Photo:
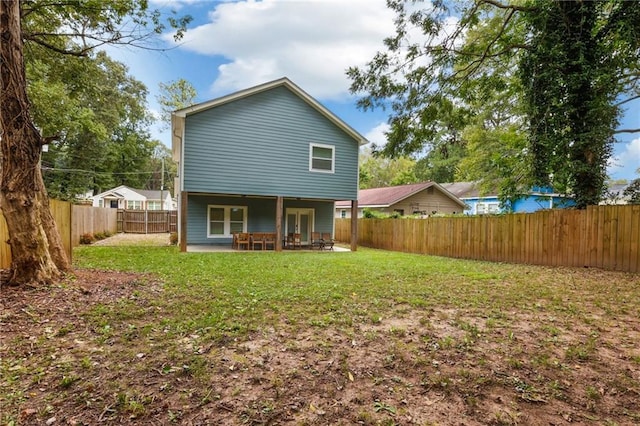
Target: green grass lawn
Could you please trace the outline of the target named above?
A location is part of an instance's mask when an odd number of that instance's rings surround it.
[[[640,279],[637,275],[588,270],[487,263],[364,249],[351,253],[304,252],[218,253],[179,253],[175,247],[89,247],[74,251],[74,262],[77,268],[144,273],[127,285],[126,296],[78,307],[73,319],[49,322],[29,340],[18,334],[2,347],[2,381],[0,401],[10,407],[1,421],[19,423],[26,406],[33,417],[43,422],[60,411],[56,418],[79,419],[89,425],[100,419],[115,422],[263,424],[535,424],[531,419],[560,419],[597,424],[631,424],[640,420],[638,373],[640,365]],[[34,357],[24,355],[34,338],[42,343]],[[33,307],[31,315],[45,315]],[[32,320],[41,325],[44,317]]]
[[[172,310],[171,321],[192,331],[202,328],[233,335],[277,325],[284,316],[291,322],[306,325],[327,322],[348,326],[382,316],[393,315],[398,308],[418,308],[428,313],[430,309],[459,309],[482,312],[482,317],[503,319],[504,313],[512,310],[553,313],[587,321],[594,315],[593,306],[601,306],[607,314],[638,312],[637,286],[611,288],[617,284],[600,277],[614,276],[621,284],[630,280],[637,284],[636,276],[594,270],[585,275],[581,270],[561,269],[460,260],[364,249],[354,253],[319,253],[315,252],[285,253],[178,253],[175,248],[124,247],[92,247],[76,250],[75,261],[78,267],[149,273],[159,276],[165,284],[166,292],[162,299],[167,308],[178,308]],[[585,306],[585,294],[590,305]]]

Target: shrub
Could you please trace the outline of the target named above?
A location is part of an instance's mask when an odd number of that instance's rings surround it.
[[[178,234],[177,232],[174,232],[170,233],[170,244],[173,245],[177,245],[178,241]]]
[[[95,240],[94,236],[90,233],[85,233],[80,236],[80,244],[90,244],[94,242]]]
[[[94,234],[94,239],[100,241],[98,240],[102,240],[106,238],[106,236],[104,232],[98,232]]]

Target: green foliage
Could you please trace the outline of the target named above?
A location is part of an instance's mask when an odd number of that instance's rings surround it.
[[[184,79],[179,79],[165,84],[166,83],[159,83],[160,94],[156,98],[161,107],[162,120],[164,121],[167,127],[170,127],[171,121],[171,113],[176,110],[184,108],[193,105],[197,96],[197,91],[190,82]]]
[[[636,2],[580,2],[576,1],[556,2],[541,0],[533,2],[537,12],[526,15],[527,28],[531,35],[530,47],[523,54],[520,70],[526,97],[530,127],[529,137],[533,160],[533,176],[537,184],[552,184],[557,188],[574,192],[578,208],[598,203],[605,188],[607,162],[612,152],[613,136],[621,111],[616,99],[625,92],[629,80],[623,76],[630,69],[638,69],[637,49],[640,43],[628,26],[637,27],[640,22],[640,8]]]
[[[637,87],[640,6],[637,2],[604,1],[598,2],[535,0],[505,3],[482,0],[463,2],[433,2],[421,7],[414,2],[395,0],[387,3],[396,14],[396,34],[385,40],[385,51],[378,52],[365,67],[348,69],[352,93],[362,94],[358,104],[361,109],[383,108],[390,109],[388,143],[381,151],[390,157],[427,154],[416,174],[421,179],[444,180],[448,177],[479,176],[500,187],[503,200],[533,184],[553,186],[555,191],[575,194],[579,208],[596,203],[601,195],[613,137],[625,96],[633,97]]]
[[[452,182],[456,180],[456,175],[461,166],[460,163],[467,155],[467,150],[466,143],[462,144],[444,144],[434,147],[423,157],[416,162],[414,172],[419,182],[428,181],[433,181],[439,183]]]
[[[502,202],[516,199],[522,192],[530,187],[528,168],[529,159],[526,153],[526,137],[516,126],[506,126],[496,129],[488,130],[480,126],[470,126],[465,129],[464,137],[467,139],[469,155],[461,160],[455,180],[466,181],[480,181],[480,192],[488,192],[497,191]]]
[[[360,162],[360,188],[364,189],[401,185],[419,182],[414,170],[415,166],[415,161],[407,157],[394,158],[390,158],[371,152],[366,151],[361,155]]]
[[[160,143],[151,139],[148,129],[153,120],[146,106],[147,89],[142,83],[129,76],[127,67],[113,60],[103,51],[97,51],[95,47],[107,44],[151,48],[154,37],[172,26],[176,31],[176,37],[180,38],[191,18],[172,16],[164,19],[158,10],[149,9],[147,1],[119,0],[107,2],[96,0],[54,3],[37,0],[23,4],[22,27],[26,43],[24,53],[33,118],[41,133],[52,140],[48,151],[42,155],[43,176],[49,195],[61,199],[74,199],[77,195],[100,191],[120,184],[149,189],[159,189],[160,181],[155,181],[153,155]]]
[[[640,204],[640,178],[639,178],[632,181],[625,189],[623,193],[624,197],[629,197],[629,204]]]

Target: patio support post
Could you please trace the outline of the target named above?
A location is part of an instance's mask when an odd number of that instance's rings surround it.
[[[283,205],[283,196],[276,196],[276,217],[275,221],[276,221],[275,225],[276,233],[275,250],[278,252],[282,251],[282,243],[283,239],[282,232]]]
[[[358,227],[358,200],[352,200],[351,204],[351,246],[350,248],[352,252],[357,251]]]
[[[183,190],[180,194],[180,219],[179,236],[180,252],[187,252],[187,211],[188,193]]]

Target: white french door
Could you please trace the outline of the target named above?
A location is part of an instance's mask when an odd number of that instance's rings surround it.
[[[301,245],[310,245],[311,233],[313,229],[314,213],[314,209],[286,208],[286,222],[285,224],[286,234],[293,233],[301,233]]]

